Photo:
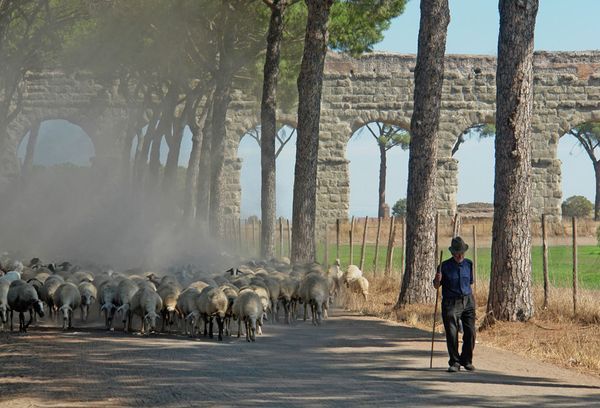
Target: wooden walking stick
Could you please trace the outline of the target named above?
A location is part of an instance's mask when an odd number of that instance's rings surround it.
[[[433,317],[433,324],[431,344],[430,363],[430,368],[432,368],[433,354],[434,350],[434,346],[435,332],[437,312],[440,292],[440,291],[441,286],[436,289],[436,298],[434,312]],[[439,262],[437,270],[441,273],[441,265],[443,258],[443,251],[444,250],[440,251],[440,255]]]

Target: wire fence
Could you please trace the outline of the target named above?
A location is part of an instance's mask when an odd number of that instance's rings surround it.
[[[600,290],[600,250],[596,233],[599,223],[589,219],[562,218],[545,216],[531,222],[532,250],[531,257],[533,285],[560,288],[572,288],[575,294],[580,289]],[[317,261],[328,265],[339,259],[343,268],[353,263],[367,274],[378,276],[402,276],[404,269],[406,220],[400,217],[376,218],[354,217],[350,219],[340,219],[326,227],[326,233],[318,244]],[[437,240],[440,249],[446,250],[453,236],[460,235],[470,246],[466,256],[474,261],[477,281],[489,282],[491,266],[492,218],[488,217],[438,217]],[[253,218],[229,223],[226,229],[227,236],[240,254],[252,257],[258,257],[260,250],[261,222]],[[282,258],[291,256],[291,220],[278,218],[276,228],[276,256]]]

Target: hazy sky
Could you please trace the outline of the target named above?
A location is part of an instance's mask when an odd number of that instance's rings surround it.
[[[600,0],[541,0],[536,26],[535,50],[587,50],[600,48],[600,25],[596,23],[600,12]],[[499,23],[497,0],[450,0],[451,22],[448,30],[447,53],[458,54],[496,54]],[[361,136],[349,135],[346,157],[350,162],[350,215],[377,215],[377,184],[379,160],[379,153],[374,141],[367,133]],[[494,169],[493,139],[478,140],[472,139],[463,145],[455,156],[459,161],[459,183],[458,202],[492,202]],[[582,149],[578,147],[574,138],[565,135],[560,142],[558,155],[562,162],[563,190],[563,199],[572,195],[584,195],[593,201],[595,184],[591,162]],[[242,188],[242,216],[260,215],[260,151],[255,141],[249,137],[243,137],[238,152],[243,161],[241,178]],[[416,53],[419,19],[419,0],[410,0],[404,14],[394,20],[383,42],[375,46],[376,50],[404,53]],[[277,161],[277,216],[291,217],[295,152],[295,137],[284,149]],[[399,198],[405,197],[408,166],[408,152],[396,147],[389,152],[388,167],[387,200],[390,206]],[[93,150],[83,132],[79,131],[71,142],[80,146],[82,150],[90,152],[83,158],[71,154],[72,148],[61,153],[64,161],[85,165]],[[186,166],[191,148],[191,135],[188,130],[182,144],[180,165]],[[45,124],[40,131],[40,144],[47,137],[54,138],[55,127]],[[36,154],[36,163],[44,163],[44,158]],[[161,155],[163,163],[166,158],[166,147]],[[24,145],[19,152],[20,157],[24,156]]]

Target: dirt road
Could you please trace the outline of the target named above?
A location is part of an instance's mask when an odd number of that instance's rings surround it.
[[[221,343],[203,339],[195,340],[173,335],[156,335],[144,337],[90,328],[78,331],[63,332],[54,328],[32,328],[27,335],[0,334],[0,407],[123,407],[267,406],[290,407],[349,407],[353,406],[394,407],[400,406],[421,407],[446,405],[492,407],[534,406],[555,407],[600,407],[600,378],[586,376],[550,365],[534,362],[507,352],[478,346],[475,353],[476,372],[445,373],[447,356],[443,339],[438,335],[433,369],[429,369],[430,334],[378,319],[338,311],[319,328],[300,321],[291,327],[277,324],[266,324],[264,335],[251,345],[234,337]]]

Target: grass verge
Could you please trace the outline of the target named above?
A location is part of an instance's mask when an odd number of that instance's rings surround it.
[[[543,290],[538,286],[534,286],[535,317],[527,322],[498,322],[491,327],[479,332],[478,339],[479,344],[508,350],[528,357],[566,367],[573,368],[589,374],[600,375],[600,304],[598,300],[599,291],[581,289],[578,298],[578,317],[573,317],[572,294],[569,289],[553,287],[549,293],[549,306],[545,311],[541,307],[543,300]],[[348,309],[366,314],[397,321],[425,330],[431,331],[433,324],[433,305],[429,304],[410,305],[401,310],[393,310],[399,292],[400,282],[398,277],[379,277],[367,276],[370,283],[370,299],[366,302],[357,295],[345,293],[340,297],[341,304]],[[480,284],[476,293],[478,326],[484,316],[487,302],[488,287]],[[443,333],[443,327],[438,309],[436,332]]]

